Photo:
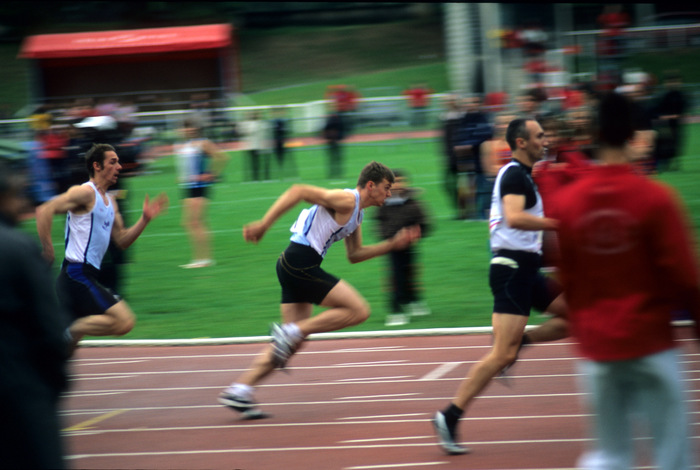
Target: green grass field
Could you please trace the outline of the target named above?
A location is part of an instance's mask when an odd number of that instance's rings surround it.
[[[129,191],[127,221],[136,220],[145,194],[168,193],[171,203],[168,212],[152,222],[141,237],[128,251],[130,262],[126,267],[122,294],[138,316],[137,327],[125,337],[131,339],[156,339],[253,336],[266,334],[269,324],[279,318],[279,288],[275,273],[276,258],[288,243],[288,231],[302,205],[282,217],[258,245],[245,244],[240,233],[243,225],[262,216],[278,195],[295,181],[330,187],[354,187],[357,174],[363,165],[373,159],[408,171],[415,185],[424,189],[422,197],[430,210],[434,225],[433,233],[420,242],[425,299],[434,313],[413,320],[409,328],[484,326],[490,325],[491,297],[487,282],[488,254],[487,222],[457,221],[442,188],[441,157],[437,140],[403,140],[370,144],[346,145],[346,180],[329,182],[325,179],[326,155],[322,147],[297,148],[293,154],[299,173],[299,180],[245,183],[245,154],[233,151],[224,181],[215,187],[209,213],[217,265],[211,268],[188,270],[177,267],[189,261],[189,248],[186,236],[180,225],[181,203],[175,179],[173,157],[160,158],[151,164],[148,173],[125,180]],[[372,305],[372,317],[366,322],[350,330],[385,330],[384,321],[388,303],[386,259],[380,258],[353,265],[346,260],[344,246],[340,242],[329,251],[323,267],[354,285]],[[687,129],[688,139],[681,171],[664,173],[659,178],[679,189],[697,233],[700,223],[700,189],[697,184],[700,168],[697,136],[689,131],[699,131],[700,124]],[[374,207],[366,210],[363,234],[364,243],[376,241]],[[58,218],[53,226],[58,258],[62,256],[62,218]],[[34,234],[34,222],[26,222],[25,228]],[[542,320],[538,315],[533,315],[532,323]]]

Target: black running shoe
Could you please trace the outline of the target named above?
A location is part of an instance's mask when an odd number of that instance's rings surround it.
[[[256,403],[251,400],[246,399],[234,394],[231,394],[223,391],[218,398],[219,403],[231,408],[241,414],[241,418],[245,420],[252,420],[268,418],[271,416],[258,408]]]
[[[459,455],[469,453],[471,450],[456,443],[456,429],[449,427],[442,412],[437,411],[432,420],[433,425],[440,442],[440,445],[445,453],[449,455]]]
[[[244,398],[238,395],[233,394],[226,392],[222,392],[218,398],[218,402],[233,409],[238,412],[242,413],[247,412],[255,408],[257,405],[254,401]]]

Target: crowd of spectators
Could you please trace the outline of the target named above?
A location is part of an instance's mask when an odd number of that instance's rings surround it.
[[[529,88],[514,96],[508,96],[503,93],[462,97],[453,94],[445,96],[440,121],[443,143],[444,185],[448,198],[453,204],[456,219],[487,219],[490,208],[490,195],[494,178],[502,164],[507,161],[502,134],[503,121],[517,117],[533,117],[539,121],[548,135],[549,144],[546,160],[557,162],[566,161],[574,152],[589,160],[593,153],[593,139],[592,116],[600,91],[596,83],[587,82],[557,89]],[[675,72],[668,72],[663,79],[663,86],[657,86],[650,74],[640,73],[628,78],[628,82],[617,86],[616,90],[632,98],[636,109],[636,137],[633,142],[637,167],[646,174],[678,169],[680,165],[678,157],[682,151],[683,139],[681,123],[689,108],[688,97],[683,93],[681,76]]]
[[[135,169],[138,164],[137,155],[140,150],[138,141],[128,141],[136,124],[134,115],[137,109],[132,102],[107,99],[96,102],[91,99],[80,99],[68,104],[45,104],[38,106],[28,119],[32,135],[32,142],[29,168],[34,186],[36,202],[42,202],[57,194],[64,192],[72,185],[82,183],[85,177],[84,165],[80,158],[94,141],[110,144],[120,149],[120,156],[125,172]]]

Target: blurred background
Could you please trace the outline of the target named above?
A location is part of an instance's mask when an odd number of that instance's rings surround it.
[[[635,96],[657,136],[656,149],[646,157],[647,170],[677,188],[687,202],[693,225],[700,228],[700,201],[697,183],[700,91],[700,6],[686,5],[681,11],[671,3],[618,4],[317,2],[59,2],[6,1],[0,5],[0,155],[30,177],[30,196],[36,205],[87,179],[82,157],[94,140],[115,145],[124,167],[116,192],[127,225],[137,218],[145,193],[168,192],[172,206],[126,254],[111,253],[102,268],[139,315],[139,325],[128,338],[166,338],[260,335],[279,314],[269,300],[278,296],[278,283],[268,269],[289,236],[290,219],[281,220],[260,246],[246,246],[239,232],[243,224],[256,219],[293,180],[326,187],[352,187],[357,170],[373,158],[406,171],[432,218],[430,237],[421,246],[420,287],[433,314],[410,319],[417,328],[489,325],[492,299],[486,283],[489,253],[485,219],[490,201],[489,182],[499,157],[485,168],[477,152],[456,156],[455,148],[463,145],[502,147],[503,123],[517,114],[538,114],[550,135],[549,159],[574,148],[591,154],[591,113],[597,92],[618,88]],[[184,120],[192,121],[231,158],[209,209],[216,266],[201,270],[172,269],[187,262],[174,148]],[[348,269],[342,250],[335,250],[324,263],[362,291],[378,313],[356,329],[385,329],[384,314],[391,314],[389,275],[383,260],[370,260],[357,270]],[[369,243],[380,238],[378,223],[371,217],[363,234]],[[257,149],[262,163],[257,173],[248,152]],[[62,240],[63,224],[55,223],[53,240]],[[25,229],[35,235],[32,214],[28,214]],[[159,296],[152,296],[152,279],[158,279]]]
[[[437,128],[445,94],[479,95],[492,111],[513,105],[523,90],[534,88],[546,91],[548,108],[561,109],[582,86],[603,91],[627,84],[643,84],[651,95],[669,69],[677,72],[692,106],[699,91],[700,6],[688,2],[680,12],[673,3],[613,4],[553,4],[328,2],[61,2],[8,1],[0,3],[0,146],[3,156],[22,159],[43,158],[52,161],[62,159],[61,180],[48,190],[35,189],[38,202],[71,183],[71,165],[94,138],[116,143],[129,169],[136,171],[153,148],[172,143],[184,115],[197,115],[210,138],[221,143],[240,140],[237,124],[255,109],[270,117],[275,111],[287,118],[290,138],[318,135],[329,112],[343,112],[353,133]]]

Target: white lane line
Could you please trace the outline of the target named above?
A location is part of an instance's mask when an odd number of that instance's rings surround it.
[[[418,380],[422,381],[426,381],[435,380],[447,374],[454,369],[462,364],[461,362],[449,362],[443,364],[430,372]]]
[[[355,378],[339,379],[335,381],[340,383],[350,382],[373,381],[382,381],[393,380],[408,379],[414,376],[384,376],[380,377]]]
[[[411,463],[395,464],[373,465],[361,466],[345,467],[344,470],[366,470],[383,469],[406,468],[423,468],[427,466],[434,466],[448,464],[451,462],[443,461],[436,461],[434,462],[419,462]]]
[[[402,424],[429,423],[428,418],[418,419],[386,419],[369,421],[365,420],[341,422],[335,421],[295,423],[273,423],[257,422],[253,424],[247,424],[239,423],[223,425],[196,425],[149,428],[141,426],[132,428],[118,428],[95,430],[95,433],[104,434],[129,434],[180,431],[178,432],[198,431],[269,428],[285,428],[347,426],[360,426],[390,424]],[[588,419],[592,415],[582,414],[573,414],[571,415],[525,416],[486,417],[468,418],[462,418],[468,421],[478,422],[497,421],[529,420],[574,419]],[[100,410],[91,413],[85,412],[80,415],[104,415],[106,410]],[[110,412],[121,411],[117,409]],[[131,407],[129,411],[135,411]]]
[[[367,399],[388,398],[392,398],[412,396],[421,395],[421,393],[405,393],[401,394],[394,394],[374,395],[360,396],[340,397],[334,399],[336,400],[363,400]]]
[[[76,365],[81,365],[86,362],[92,362],[122,360],[183,360],[187,359],[198,360],[205,358],[245,358],[259,356],[259,351],[248,353],[206,354],[197,355],[199,354],[170,356],[165,355],[161,356],[118,357],[102,358],[74,358],[69,361]],[[488,343],[483,345],[460,346],[418,347],[401,347],[373,348],[377,350],[381,349],[382,352],[391,353],[438,351],[456,351],[490,349],[492,346]],[[356,348],[352,349],[335,349],[311,351],[307,350],[299,352],[296,356],[313,355],[319,355],[372,352],[369,348]],[[538,344],[527,346],[531,348],[571,347],[574,343],[549,343],[547,344]],[[245,344],[230,344],[218,345],[222,347],[240,347],[244,345],[251,346],[251,344],[243,343]],[[684,353],[683,356],[700,356],[700,354]],[[91,348],[84,348],[85,354],[89,354]],[[263,343],[256,344],[252,344],[252,346],[256,345],[262,347]]]
[[[234,448],[203,450],[177,450],[150,452],[135,452],[88,454],[82,454],[68,455],[67,459],[74,460],[88,458],[106,458],[139,457],[169,455],[191,455],[224,454],[270,453],[275,452],[286,453],[290,452],[355,450],[368,449],[386,449],[385,444],[366,444],[364,445],[351,445],[341,446],[337,445],[321,446],[295,447],[249,448]],[[543,444],[586,443],[592,441],[587,438],[573,438],[569,439],[543,439],[531,440],[487,441],[461,442],[468,446],[489,446],[493,445],[502,446]],[[394,447],[435,447],[434,441],[429,443],[411,443],[395,444]]]
[[[101,362],[84,363],[80,365],[83,366],[100,366],[120,364],[126,364],[143,363],[148,361],[144,359],[142,360],[117,360]]]
[[[372,352],[394,350],[404,351],[404,346],[396,345],[392,346],[383,346],[367,347],[353,348],[335,349],[328,351],[323,352],[344,353],[357,353]]]
[[[88,391],[78,391],[74,392],[68,392],[63,396],[67,397],[71,397],[78,398],[87,397],[104,396],[121,394],[128,393],[125,391],[96,391],[92,392]]]
[[[341,417],[336,420],[358,420],[370,419],[391,418],[404,417],[425,416],[429,415],[425,413],[408,413],[406,414],[379,415],[366,416],[352,417]]]
[[[342,363],[336,365],[342,367],[355,366],[367,366],[380,365],[406,363],[410,361],[407,359],[402,359],[400,360],[393,360],[373,361]]]
[[[380,442],[399,441],[408,440],[435,439],[435,435],[428,435],[426,436],[417,436],[395,437],[387,437],[367,439],[361,439],[347,440],[341,441],[338,443],[345,444],[349,444],[369,442]]]

